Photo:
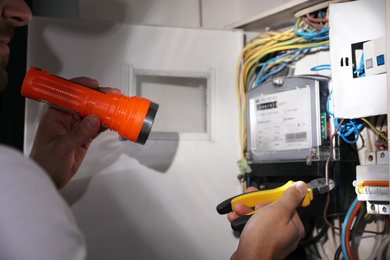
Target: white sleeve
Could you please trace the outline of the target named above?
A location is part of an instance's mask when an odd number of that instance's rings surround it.
[[[86,255],[86,248],[84,239],[80,231],[76,225],[71,211],[69,207],[56,189],[52,181],[42,169],[33,162],[26,158],[20,153],[4,146],[0,146],[0,259],[19,260],[72,260],[85,259]]]

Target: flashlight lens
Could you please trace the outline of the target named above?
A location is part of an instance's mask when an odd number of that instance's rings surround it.
[[[146,140],[147,140],[151,130],[159,105],[155,103],[151,102],[150,103],[149,108],[142,125],[141,130],[137,139],[136,142],[141,144],[145,144]]]

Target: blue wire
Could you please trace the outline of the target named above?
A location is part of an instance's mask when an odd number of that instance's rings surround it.
[[[329,33],[329,30],[325,30],[320,32],[314,33],[306,33],[298,32],[294,27],[294,30],[295,34],[296,34],[303,37],[305,39],[312,39],[313,37],[320,36],[323,34]],[[322,36],[325,37],[327,39],[330,37],[328,36]]]
[[[315,37],[310,39],[313,40],[319,40],[317,41],[322,40],[328,40],[329,38],[328,34],[327,36],[321,37]]]
[[[357,74],[358,77],[365,77],[364,68],[364,54],[362,54],[361,57],[359,67],[352,73]]]
[[[314,31],[308,31],[311,33],[298,32],[296,28],[300,20],[299,18],[296,23],[296,24],[293,29],[294,33],[300,36],[301,36],[306,39],[312,39],[314,37],[319,36],[323,34],[327,34],[328,35],[321,38],[316,38],[316,40],[323,39],[327,39],[329,38],[328,33],[329,35],[329,30],[327,29],[325,29],[319,32],[315,33],[312,32]]]
[[[255,88],[267,78],[279,72],[286,67],[288,61],[284,61],[282,65],[278,69],[274,71],[269,73],[262,77],[264,71],[268,64],[274,61],[282,58],[292,54],[298,51],[298,53],[289,59],[291,60],[297,56],[303,51],[309,49],[321,47],[329,47],[329,45],[324,45],[322,46],[308,47],[291,51],[288,52],[280,56],[271,59],[264,63],[257,76],[255,83]],[[315,30],[303,29],[305,27],[300,28],[307,33],[297,31],[299,22],[301,21],[300,17],[295,24],[293,30],[297,35],[301,36],[305,39],[314,40],[318,41],[319,40],[329,40],[329,30],[324,28],[321,22],[322,28],[317,27],[309,21],[310,24],[314,27],[322,30],[322,31],[314,33]],[[319,16],[322,16],[321,12]],[[304,25],[308,23],[305,22]]]
[[[312,33],[314,32],[314,30],[304,29],[302,29],[308,23],[304,22],[304,25],[300,28],[307,33],[302,32],[298,32],[296,28],[298,23],[299,23],[300,19],[299,18],[296,24],[293,29],[293,30],[296,34],[301,36],[306,39],[317,40],[325,40],[329,39],[329,30],[324,28],[322,28],[322,31],[316,33]],[[321,35],[325,35],[321,37],[316,37]]]
[[[254,85],[258,86],[261,82],[260,81],[261,76],[264,71],[264,70],[269,63],[271,62],[287,56],[297,51],[298,50],[292,50],[294,51],[290,51],[280,56],[278,56],[267,61],[262,67],[258,75],[256,80],[256,84]]]
[[[297,53],[288,60],[291,60],[297,57],[302,51],[309,50],[314,48],[323,47],[329,47],[329,45],[322,45],[324,46],[305,47],[306,48],[297,49],[290,51],[280,56],[278,56],[267,61],[262,67],[256,79],[255,88],[267,78],[272,75],[275,74],[285,68],[288,62],[286,60],[284,63],[280,68],[270,73],[269,73],[263,77],[261,77],[267,65],[271,62],[279,59],[285,57],[294,53]]]
[[[350,133],[355,132],[356,133],[356,137],[355,140],[351,141],[347,140],[346,137],[347,136],[351,135],[349,134],[340,134],[338,133],[339,137],[340,135],[342,139],[346,142],[350,144],[356,143],[358,141],[359,137],[359,133],[357,129],[355,124],[354,124],[352,120],[349,122],[352,123],[353,127],[353,129],[349,129],[351,130],[347,133]],[[351,131],[353,132],[350,132]]]
[[[349,230],[346,230],[347,223],[351,216],[352,212],[358,201],[357,196],[349,208],[347,213],[344,219],[342,230],[341,240],[341,244],[343,255],[345,259],[345,260],[349,260],[349,258],[346,251],[345,238],[346,232],[349,232]]]
[[[363,124],[358,121],[360,120],[350,120],[348,121],[347,121],[340,127],[338,132],[337,133],[344,141],[350,144],[356,143],[358,141],[359,137],[359,130],[362,128]],[[356,140],[350,141],[345,138],[353,133],[357,134],[355,139]],[[339,127],[338,126],[338,119],[333,119],[334,121],[335,128]]]
[[[334,117],[334,114],[330,112],[329,108],[329,104],[331,99],[331,97],[333,90],[331,90],[330,94],[329,94],[326,106],[328,114],[333,117]]]
[[[323,12],[319,11],[319,18],[322,19],[323,18],[322,13]],[[325,29],[325,27],[324,27],[322,22],[320,23],[322,28]]]
[[[267,74],[262,78],[260,79],[259,84],[264,81],[264,80],[270,76],[275,74],[279,72],[287,66],[287,63],[286,62],[284,63],[277,69]]]
[[[352,120],[344,121],[343,125],[341,126],[340,127],[338,133],[337,131],[337,135],[341,137],[344,141],[350,144],[356,143],[358,141],[359,137],[359,131],[362,127],[363,126],[363,122],[359,119],[357,120]],[[329,106],[329,105],[333,91],[331,91],[328,97],[326,107],[327,111],[330,116],[334,117],[334,114],[330,111]],[[355,133],[356,137],[355,140],[351,141],[345,138],[353,133]],[[339,120],[334,118],[333,117],[334,127],[337,128],[339,124]]]
[[[327,70],[331,70],[331,68],[329,64],[325,64],[323,65],[319,65],[312,68],[311,67],[311,71],[316,71]]]

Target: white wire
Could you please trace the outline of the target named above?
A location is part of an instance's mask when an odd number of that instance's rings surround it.
[[[390,259],[390,247],[388,246],[386,255],[386,259]]]
[[[377,252],[376,259],[381,260],[383,256],[383,254],[387,247],[390,242],[390,236],[387,236],[380,244],[380,245]]]
[[[375,238],[375,242],[374,246],[370,255],[367,259],[368,260],[375,260],[377,258],[377,254],[379,247],[380,246],[383,239],[383,235],[377,235]]]
[[[322,243],[319,241],[317,242],[316,243],[316,247],[321,259],[325,260],[329,260],[329,259],[324,250]],[[313,237],[315,237],[318,233],[317,229],[314,229],[313,232]]]
[[[316,259],[321,259],[321,258],[318,254],[318,250],[316,250],[316,246],[315,248],[314,244],[312,244],[308,247],[305,248],[309,249],[306,251],[308,251],[307,255],[311,256],[311,259],[315,260]]]
[[[333,232],[333,229],[329,228],[328,227],[327,234],[327,235],[331,249],[334,252],[336,252],[337,248]]]
[[[340,245],[341,243],[341,232],[338,230],[334,230],[335,238],[336,245]],[[337,216],[335,219],[334,217],[334,225],[335,227],[339,227],[340,229],[340,220]]]

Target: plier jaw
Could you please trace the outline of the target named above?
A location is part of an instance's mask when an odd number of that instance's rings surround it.
[[[217,206],[217,212],[220,214],[226,214],[233,211],[234,205],[241,203],[251,208],[255,207],[258,203],[265,202],[273,202],[277,201],[286,189],[290,186],[296,182],[293,181],[288,181],[287,183],[280,187],[274,189],[257,191],[247,193],[235,196],[224,201]],[[318,178],[320,179],[315,179],[308,183],[307,182],[308,191],[301,203],[300,206],[303,207],[309,206],[312,199],[314,195],[326,193],[332,190],[335,186],[334,181],[329,178],[328,185],[325,178]],[[232,221],[231,225],[233,230],[238,231],[242,230],[246,223],[252,215],[259,210],[257,210],[245,215],[240,217]]]
[[[311,189],[314,195],[320,194],[324,194],[330,192],[335,186],[335,184],[333,180],[331,179],[328,180],[328,183],[326,183],[326,178],[317,178],[319,179],[315,179],[308,183],[307,182],[308,189]]]

